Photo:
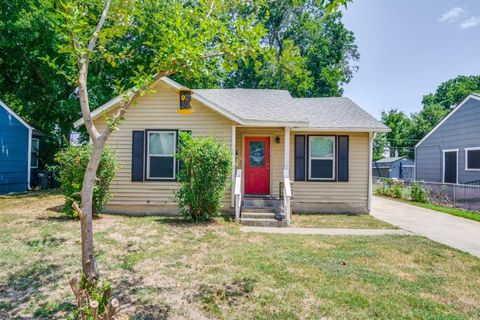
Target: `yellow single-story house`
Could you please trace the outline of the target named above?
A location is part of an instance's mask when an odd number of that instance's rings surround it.
[[[368,213],[370,209],[372,186],[371,179],[372,141],[375,133],[389,131],[386,127],[349,99],[344,97],[324,98],[294,98],[285,90],[255,89],[188,89],[167,77],[163,77],[152,86],[155,92],[138,98],[135,105],[128,110],[118,130],[113,132],[107,144],[115,151],[122,167],[110,186],[113,196],[105,210],[112,212],[138,214],[164,214],[178,212],[173,195],[178,186],[176,179],[178,164],[175,155],[180,131],[190,131],[193,137],[212,136],[228,146],[232,152],[232,183],[225,195],[223,209],[235,213],[237,218],[248,224],[253,218],[268,221],[279,220],[289,223],[291,212]],[[118,108],[122,98],[116,97],[91,113],[98,129],[105,128],[107,116]],[[84,123],[80,120],[74,124],[77,128]]]

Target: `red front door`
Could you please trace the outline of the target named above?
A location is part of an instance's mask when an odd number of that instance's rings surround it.
[[[245,163],[244,167],[245,173],[244,172],[245,186],[245,194],[256,194],[263,195],[270,194],[270,137],[245,137],[245,154],[244,159]]]

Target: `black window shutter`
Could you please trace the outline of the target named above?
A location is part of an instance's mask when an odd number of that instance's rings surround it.
[[[133,131],[132,136],[132,157],[131,180],[134,181],[144,181],[144,138],[145,134],[144,131]]]
[[[294,154],[295,152],[294,163],[294,171],[295,181],[305,181],[306,172],[305,167],[306,169],[306,152],[305,148],[306,144],[306,135],[295,135],[295,147]]]
[[[183,161],[177,159],[177,173],[182,169],[183,165]],[[180,133],[185,132],[189,134],[190,136],[192,135],[192,131],[190,130],[179,130],[178,134],[180,135]],[[180,137],[177,137],[177,153],[178,151],[180,146],[182,142],[180,139]]]
[[[338,170],[338,181],[349,181],[349,136],[343,135],[342,136],[338,136],[338,160],[337,164]]]

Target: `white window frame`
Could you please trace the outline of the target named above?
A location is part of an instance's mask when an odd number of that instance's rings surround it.
[[[317,135],[317,136],[314,135],[310,136],[309,134],[308,139],[308,180],[317,181],[335,181],[336,165],[336,136],[321,136]],[[332,140],[333,149],[333,153],[332,157],[312,157],[311,154],[311,149],[312,151],[311,144],[312,138],[327,138]],[[312,164],[312,160],[332,160],[332,177],[330,178],[312,178],[311,173]]]
[[[469,168],[468,165],[468,151],[476,151],[480,150],[480,147],[468,147],[470,148],[465,148],[465,171],[480,171],[480,168]]]
[[[147,132],[147,149],[146,158],[147,176],[147,180],[170,180],[174,181],[176,178],[176,164],[175,151],[175,147],[177,144],[177,132],[173,130],[150,130],[148,131]],[[174,135],[174,149],[172,154],[165,155],[157,154],[150,154],[149,146],[150,144],[149,142],[151,133],[173,133]],[[152,156],[155,157],[173,157],[173,176],[171,177],[151,177],[150,174],[150,159]]]
[[[32,138],[31,141],[32,146],[32,150],[29,152],[32,153],[33,151],[33,141],[37,141],[37,144],[38,146],[36,154],[37,154],[36,160],[36,165],[34,166],[33,162],[31,159],[30,168],[33,169],[38,169],[38,161],[39,151],[38,151],[40,147],[39,140],[38,138]]]
[[[459,149],[445,149],[443,150],[442,151],[442,183],[446,183],[445,180],[445,153],[450,152],[456,152],[456,183],[454,184],[458,184],[458,178],[459,172],[458,168],[459,166],[458,157]],[[451,184],[453,183],[449,183],[447,184]]]

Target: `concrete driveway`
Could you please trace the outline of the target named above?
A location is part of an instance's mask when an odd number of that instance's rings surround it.
[[[373,197],[371,214],[375,217],[381,220],[406,230],[426,237],[432,240],[469,253],[480,258],[480,223],[475,221],[457,217],[435,211],[380,197]]]

